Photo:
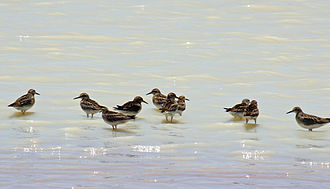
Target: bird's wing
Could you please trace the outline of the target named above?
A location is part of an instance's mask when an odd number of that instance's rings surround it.
[[[86,108],[96,110],[101,110],[101,108],[99,104],[95,101],[91,99],[90,99],[83,101],[81,105]]]
[[[30,95],[26,94],[22,96],[16,100],[13,104],[13,106],[24,106],[29,105],[33,103],[33,99]]]
[[[132,118],[123,114],[115,112],[116,113],[110,112],[112,113],[108,113],[104,115],[101,116],[105,116],[107,120],[112,122],[116,121],[127,120],[132,119]]]
[[[323,118],[316,116],[312,115],[304,114],[304,116],[301,116],[301,120],[305,123],[303,124],[307,125],[320,124],[329,123],[330,120],[326,119],[327,118]]]
[[[167,98],[166,95],[160,94],[159,95],[159,96],[166,99]]]
[[[255,117],[259,115],[259,111],[257,107],[250,106],[248,107],[247,107],[243,113],[244,116],[254,116]]]
[[[129,111],[139,111],[141,107],[141,104],[140,104],[136,102],[130,101],[121,106],[120,110]]]
[[[178,103],[178,110],[184,111],[186,109],[186,105],[185,102],[181,102],[183,103]]]
[[[247,106],[243,104],[237,104],[231,108],[230,109],[229,111],[236,112],[244,112],[247,108],[249,106]]]
[[[169,106],[167,111],[176,111],[178,109],[178,105],[179,104],[176,103],[172,104]]]
[[[253,109],[250,113],[249,111],[249,116],[256,117],[259,115],[259,112],[257,108]]]
[[[163,111],[160,112],[164,113],[162,112],[168,111],[172,103],[172,102],[167,100],[165,103],[163,103],[162,107],[159,109]]]
[[[162,95],[164,96],[158,95],[153,97],[153,101],[154,101],[159,104],[160,104],[166,103],[166,96]]]

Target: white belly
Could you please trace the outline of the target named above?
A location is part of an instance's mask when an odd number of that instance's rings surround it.
[[[117,126],[116,125],[125,123],[129,120],[124,120],[116,121],[112,122],[108,121],[105,120],[106,123],[113,126]]]
[[[13,107],[16,109],[20,111],[25,111],[29,109],[33,106],[33,105],[34,104],[20,107]]]
[[[162,108],[162,104],[159,104],[155,102],[152,103],[159,109],[160,108]]]
[[[241,112],[230,112],[230,114],[234,117],[242,118],[243,117],[243,113]]]
[[[132,111],[127,111],[119,110],[115,110],[126,115],[131,116],[136,116],[141,110],[140,108],[140,110],[136,112]]]
[[[177,112],[175,113],[177,113],[181,116],[183,111],[181,110],[177,110]]]
[[[299,126],[301,126],[303,128],[307,129],[311,129],[318,128],[325,125],[327,123],[322,124],[318,124],[308,125],[303,124],[303,122],[302,122],[297,119],[296,120]]]
[[[84,112],[88,114],[95,114],[100,112],[102,110],[95,110],[87,109],[83,109]]]
[[[163,113],[167,116],[169,116],[174,117],[174,116],[176,113],[176,111],[166,111]]]

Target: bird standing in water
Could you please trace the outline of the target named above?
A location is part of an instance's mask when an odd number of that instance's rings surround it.
[[[174,121],[173,120],[173,118],[176,113],[178,109],[178,104],[175,100],[175,98],[178,98],[175,93],[172,92],[168,94],[167,97],[166,101],[160,109],[163,114],[164,112],[165,118],[166,116],[166,121],[168,121],[168,116],[172,117],[171,118],[170,122]]]
[[[89,95],[86,93],[81,93],[79,96],[74,98],[74,99],[78,99],[81,98],[80,105],[82,109],[87,115],[88,118],[90,113],[91,114],[91,118],[93,118],[93,116],[96,112],[97,113],[101,112],[101,106],[95,101],[89,98]]]
[[[223,108],[227,111],[225,112],[229,112],[234,118],[243,118],[243,113],[249,105],[250,104],[250,100],[248,99],[243,99],[241,103],[239,104],[237,104],[231,108]]]
[[[252,100],[250,104],[246,109],[243,114],[243,116],[246,120],[246,124],[247,124],[249,120],[253,119],[255,122],[256,125],[256,121],[259,114],[258,105],[256,100]]]
[[[318,128],[330,122],[330,118],[322,118],[317,116],[311,115],[304,113],[300,107],[295,107],[290,111],[286,113],[288,114],[293,112],[297,114],[296,115],[295,118],[297,123],[303,128],[307,129],[310,131],[312,131],[312,129]]]
[[[186,102],[184,101],[191,101],[187,98],[184,97],[186,96],[179,96],[177,101],[178,105],[178,108],[177,113],[181,116],[182,116],[182,112],[185,111],[186,107]]]
[[[145,95],[153,94],[152,100],[154,105],[158,108],[158,109],[162,107],[162,106],[166,101],[166,96],[162,94],[158,88],[155,88],[150,92]]]
[[[125,123],[130,120],[135,118],[133,117],[135,116],[128,116],[118,112],[110,111],[109,111],[107,107],[103,106],[101,106],[102,116],[103,119],[106,123],[111,125],[113,130],[117,129],[117,125]]]
[[[121,105],[117,105],[117,107],[114,107],[114,109],[119,111],[124,114],[130,116],[134,116],[134,117],[140,112],[142,108],[142,104],[141,103],[143,102],[147,104],[149,104],[140,96],[136,96],[133,100],[133,101],[126,102],[126,103],[120,106]]]
[[[35,100],[34,96],[37,95],[41,95],[38,93],[33,89],[29,89],[27,93],[19,98],[14,102],[8,105],[8,107],[13,107],[18,110],[22,112],[23,114],[35,104]]]

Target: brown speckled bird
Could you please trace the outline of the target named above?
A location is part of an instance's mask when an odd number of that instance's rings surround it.
[[[13,107],[18,110],[22,112],[23,114],[35,104],[35,100],[34,95],[41,95],[38,93],[33,89],[29,89],[27,93],[19,98],[14,102],[13,103],[8,105],[8,107]]]
[[[244,118],[246,119],[246,123],[248,123],[249,120],[253,119],[255,122],[256,125],[256,121],[259,114],[258,105],[256,100],[252,100],[250,104],[246,109],[243,114]]]
[[[128,121],[135,118],[133,117],[135,116],[128,116],[121,113],[116,112],[112,111],[109,111],[107,107],[103,106],[101,106],[102,110],[102,117],[105,123],[110,124],[112,126],[113,130],[117,129],[117,125],[120,124],[126,123]]]
[[[175,100],[175,98],[178,98],[175,93],[172,92],[168,94],[167,97],[166,101],[160,109],[163,114],[164,112],[165,118],[166,116],[166,121],[168,121],[168,116],[172,117],[171,118],[171,123],[173,120],[173,118],[176,113],[178,109],[178,104]]]
[[[303,128],[307,129],[310,131],[312,131],[312,129],[318,128],[330,122],[330,118],[322,118],[317,116],[311,115],[304,113],[300,107],[295,107],[290,111],[286,113],[288,114],[294,112],[296,113],[296,115],[295,117],[298,124],[299,125]]]
[[[249,105],[250,104],[250,100],[248,99],[243,99],[241,103],[239,104],[237,104],[231,108],[223,108],[227,111],[225,112],[229,112],[233,117],[238,118],[243,118],[243,113]]]
[[[166,96],[162,94],[158,88],[155,88],[150,92],[145,95],[153,94],[153,98],[152,99],[153,103],[157,108],[161,108],[162,106],[166,101]]]
[[[132,100],[134,101],[129,101],[122,105],[116,105],[118,106],[113,108],[116,110],[117,110],[122,113],[129,116],[134,116],[134,117],[140,112],[142,108],[142,104],[141,103],[143,102],[147,104],[148,104],[141,96],[137,96]]]
[[[93,118],[93,116],[96,112],[97,113],[101,112],[101,106],[95,101],[89,98],[89,95],[86,93],[81,93],[79,96],[74,98],[75,99],[81,98],[80,105],[82,109],[87,115],[88,118],[90,113],[91,114],[91,118]]]
[[[189,99],[184,96],[179,96],[177,101],[178,107],[177,113],[181,116],[182,116],[182,112],[185,111],[186,107],[186,102],[184,101],[190,101]]]

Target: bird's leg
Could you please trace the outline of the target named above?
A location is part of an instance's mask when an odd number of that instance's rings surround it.
[[[256,118],[254,120],[256,125]]]
[[[115,129],[117,130],[117,125],[115,125]]]
[[[92,115],[91,118],[93,118],[93,114],[90,115]]]
[[[173,120],[173,114],[171,117],[171,123]]]
[[[87,113],[87,118],[89,118],[89,114],[87,112],[86,115]]]
[[[246,124],[248,124],[248,119],[246,119]]]
[[[114,125],[112,125],[113,131],[114,129]]]
[[[165,113],[166,121],[168,121],[168,115],[166,114]]]
[[[312,131],[312,129],[309,129],[309,131]]]

